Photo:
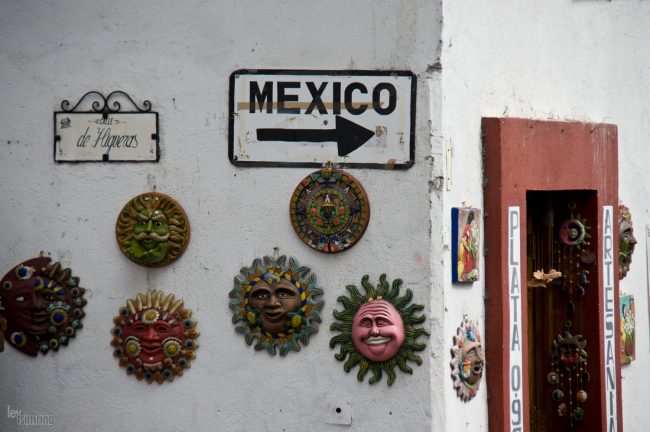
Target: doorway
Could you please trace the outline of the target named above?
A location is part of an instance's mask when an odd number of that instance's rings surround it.
[[[614,225],[618,200],[617,127],[610,124],[552,121],[510,118],[484,118],[482,122],[484,163],[485,285],[486,324],[485,329],[486,371],[490,430],[517,432],[540,431],[623,431],[620,360],[614,353],[620,341],[618,307],[618,247]]]
[[[597,227],[592,227],[597,216],[596,191],[528,191],[526,195],[527,221],[526,235],[528,334],[528,376],[530,396],[529,414],[531,432],[580,431],[598,430],[599,424],[589,420],[599,408],[597,401],[589,396],[592,392],[589,353],[596,354],[595,348],[598,344],[598,330],[589,318],[597,314],[598,301],[596,252],[598,247]]]

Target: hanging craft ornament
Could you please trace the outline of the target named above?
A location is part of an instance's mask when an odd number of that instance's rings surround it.
[[[548,373],[547,380],[553,389],[551,394],[552,398],[557,404],[557,416],[568,418],[570,427],[574,428],[574,422],[583,420],[585,415],[583,405],[588,396],[583,387],[590,381],[590,376],[586,369],[587,361],[586,342],[581,335],[573,335],[567,330],[564,335],[560,334],[554,339],[552,347],[552,371]],[[567,329],[571,324],[567,323]]]
[[[316,250],[326,253],[337,253],[352,247],[363,235],[369,222],[370,210],[368,199],[365,191],[359,182],[349,174],[341,170],[334,170],[329,163],[326,168],[315,172],[304,178],[294,191],[290,204],[290,216],[292,225],[295,231],[304,243]]]
[[[73,277],[70,268],[63,269],[58,261],[52,265],[50,257],[38,257],[23,262],[8,272],[0,282],[0,304],[5,308],[1,312],[0,321],[6,318],[6,328],[4,335],[9,344],[26,354],[36,356],[39,351],[45,354],[51,350],[58,351],[59,347],[68,344],[82,326],[81,322],[84,315],[83,308],[87,301],[83,297],[86,289],[79,287],[79,277]]]
[[[560,227],[559,234],[560,241],[567,246],[575,246],[579,249],[590,244],[588,240],[592,237],[589,233],[590,228],[586,223],[586,219],[581,219],[579,214],[574,217],[573,212],[576,206],[575,202],[568,205],[571,212],[570,218],[563,222]]]
[[[183,301],[170,294],[165,297],[162,291],[148,291],[145,295],[139,294],[133,299],[127,300],[126,305],[119,310],[119,315],[114,318],[113,338],[111,344],[114,348],[114,356],[118,358],[120,366],[125,367],[127,374],[134,374],[138,380],[144,379],[149,383],[155,381],[161,384],[166,380],[172,382],[177,375],[182,375],[184,370],[190,367],[190,362],[195,358],[199,333],[196,329],[196,321],[191,318],[193,311],[183,308]]]
[[[118,243],[121,250],[130,260],[140,265],[148,267],[159,267],[167,265],[179,258],[187,247],[190,237],[190,228],[188,218],[180,205],[174,200],[168,196],[157,192],[150,192],[136,196],[127,203],[119,214],[116,226],[116,234]]]
[[[543,269],[533,272],[533,277],[528,283],[528,288],[542,287],[546,288],[548,284],[553,282],[553,281],[562,277],[562,273],[554,269],[550,269],[549,273],[544,273]]]
[[[623,279],[628,273],[637,241],[633,233],[633,225],[630,212],[627,206],[621,204],[618,206],[619,214],[618,222],[619,220],[619,279]]]
[[[233,313],[232,321],[236,326],[236,331],[244,335],[246,342],[250,345],[256,340],[254,350],[265,350],[274,356],[278,347],[281,356],[285,356],[291,351],[301,351],[300,343],[307,345],[311,335],[315,334],[321,321],[320,314],[324,302],[315,298],[323,294],[322,290],[316,287],[316,277],[308,267],[301,266],[295,258],[291,257],[287,265],[285,255],[277,257],[266,256],[262,259],[256,258],[250,267],[243,267],[234,279],[234,286],[230,293],[230,307]]]
[[[483,373],[484,361],[485,356],[483,351],[481,339],[476,323],[473,322],[465,315],[462,322],[458,328],[456,336],[453,339],[454,344],[451,349],[452,359],[450,363],[452,371],[451,375],[454,382],[453,384],[458,396],[462,401],[466,402],[472,399],[478,391]]]
[[[334,348],[340,343],[340,351],[334,357],[340,361],[345,361],[343,368],[348,373],[354,366],[359,365],[358,380],[362,382],[368,371],[372,371],[373,375],[369,380],[369,384],[374,384],[380,380],[384,371],[388,377],[387,383],[390,387],[396,379],[395,366],[405,373],[412,374],[413,370],[406,362],[411,361],[421,365],[423,359],[413,352],[425,350],[426,344],[417,342],[418,337],[430,335],[425,329],[414,327],[426,321],[424,315],[415,315],[425,307],[418,304],[410,304],[412,299],[412,291],[407,288],[404,296],[398,297],[402,279],[395,279],[391,286],[386,279],[386,275],[382,274],[376,287],[370,284],[368,275],[363,276],[361,284],[366,293],[362,295],[354,285],[347,285],[350,296],[339,296],[337,300],[345,307],[342,311],[333,310],[333,314],[337,321],[331,324],[330,329],[342,333],[330,339],[330,348]]]

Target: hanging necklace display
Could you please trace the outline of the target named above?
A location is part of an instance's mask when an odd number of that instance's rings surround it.
[[[183,370],[190,367],[190,363],[195,357],[195,350],[199,347],[196,338],[200,335],[196,328],[196,321],[191,318],[193,311],[183,308],[183,301],[170,294],[165,297],[162,291],[148,291],[145,295],[139,294],[133,299],[127,300],[126,305],[119,310],[119,315],[114,318],[113,338],[111,344],[114,348],[114,356],[118,358],[120,366],[125,367],[127,374],[134,374],[138,380],[144,379],[149,383],[155,381],[161,384],[166,380],[173,381],[175,376],[183,374]]]
[[[587,343],[581,335],[572,335],[568,330],[571,326],[570,321],[566,324],[567,330],[562,334],[557,335],[552,344],[552,370],[547,376],[548,383],[553,387],[552,398],[557,404],[557,415],[561,417],[568,417],[571,429],[574,425],[574,421],[581,421],[584,417],[584,410],[582,406],[587,399],[587,393],[583,388],[591,379],[586,369],[587,365],[587,353],[584,349]]]
[[[342,333],[330,339],[330,349],[340,344],[340,352],[334,355],[337,360],[344,361],[343,369],[347,372],[359,364],[358,380],[362,382],[367,372],[371,371],[373,375],[369,380],[369,384],[374,384],[380,380],[384,371],[388,376],[387,383],[390,387],[396,379],[395,366],[405,373],[412,374],[413,370],[406,362],[411,361],[421,365],[423,359],[414,352],[424,350],[426,345],[417,341],[418,337],[430,335],[426,329],[415,327],[425,321],[425,315],[415,315],[425,307],[418,304],[411,304],[412,291],[407,288],[404,295],[399,297],[402,279],[395,279],[391,285],[386,279],[386,275],[382,274],[376,287],[370,283],[368,274],[362,277],[361,284],[366,294],[361,294],[355,285],[347,285],[350,296],[339,296],[337,300],[345,307],[342,311],[333,310],[333,314],[337,321],[331,324],[330,330]]]
[[[590,282],[588,269],[582,267],[593,264],[593,252],[589,249],[590,227],[580,215],[574,216],[575,203],[569,203],[570,216],[560,226],[557,238],[551,242],[551,249],[548,254],[552,264],[562,270],[562,277],[553,280],[567,299],[567,310],[564,334],[558,334],[552,343],[551,365],[552,369],[547,376],[548,383],[553,387],[551,396],[557,407],[556,413],[560,417],[569,419],[569,425],[572,429],[575,423],[584,419],[583,405],[587,398],[587,393],[583,388],[589,381],[589,374],[587,370],[587,353],[585,349],[587,342],[581,335],[573,335],[570,331],[573,325],[573,319],[576,312],[576,303],[586,295],[586,289]]]
[[[233,289],[229,292],[230,301],[229,306],[233,313],[232,321],[236,326],[236,331],[244,335],[246,342],[250,345],[257,339],[254,350],[265,350],[274,356],[278,347],[281,356],[285,356],[291,351],[301,351],[300,343],[307,345],[311,335],[316,333],[321,320],[320,315],[324,302],[315,298],[322,295],[323,291],[316,287],[316,277],[308,267],[301,266],[295,258],[290,257],[288,263],[285,255],[279,256],[277,247],[273,258],[267,255],[262,259],[256,258],[250,267],[243,267],[235,278]]]
[[[7,322],[7,328],[4,334],[9,343],[22,352],[35,357],[39,351],[46,355],[50,350],[58,351],[59,347],[68,343],[82,326],[81,321],[85,315],[83,311],[86,301],[83,297],[86,289],[79,287],[79,278],[72,275],[70,268],[63,268],[59,262],[52,264],[50,257],[36,257],[23,262],[12,269],[0,280],[0,303],[4,308],[2,316]]]
[[[167,265],[179,258],[187,247],[190,237],[190,228],[188,219],[182,207],[174,200],[165,194],[154,192],[148,192],[135,197],[126,204],[119,214],[116,226],[116,236],[121,251],[132,261],[140,265],[148,267],[159,267]]]
[[[333,169],[329,162],[326,168],[313,172],[302,180],[293,193],[290,204],[290,217],[293,228],[302,241],[313,249],[326,253],[337,253],[352,247],[363,235],[369,222],[370,210],[368,198],[361,184],[353,177],[345,171]]]

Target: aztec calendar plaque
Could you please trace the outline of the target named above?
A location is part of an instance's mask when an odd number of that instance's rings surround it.
[[[296,188],[291,199],[290,208],[290,215],[292,226],[302,241],[315,250],[326,253],[338,253],[351,247],[361,238],[367,227],[370,215],[370,209],[368,199],[365,191],[359,182],[349,174],[341,170],[336,170],[329,167],[316,171],[304,178]]]

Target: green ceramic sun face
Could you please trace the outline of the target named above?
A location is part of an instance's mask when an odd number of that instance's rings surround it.
[[[146,208],[142,208],[138,213],[137,217],[138,223],[133,227],[134,239],[127,250],[128,255],[133,259],[137,260],[150,264],[155,264],[161,262],[166,258],[169,249],[168,244],[170,233],[167,218],[162,211],[157,209],[152,211]]]
[[[185,214],[179,204],[166,195],[155,193],[146,193],[133,198],[123,209],[118,218],[116,230],[118,242],[122,251],[129,259],[143,266],[154,267],[167,265],[179,257],[184,251],[189,240],[189,225]]]

